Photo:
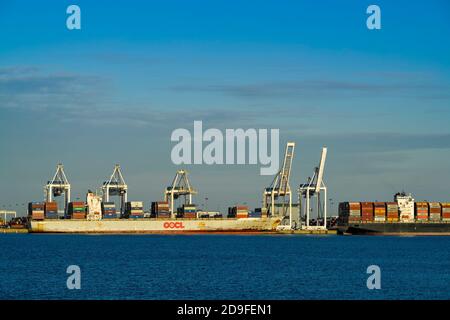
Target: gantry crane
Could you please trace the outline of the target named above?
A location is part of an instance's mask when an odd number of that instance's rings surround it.
[[[269,215],[279,215],[282,219],[289,218],[289,224],[288,228],[292,228],[292,199],[291,190],[289,182],[295,146],[295,142],[288,142],[286,146],[284,159],[282,168],[278,173],[269,187],[264,189],[263,196],[263,206],[266,208]],[[277,204],[278,212],[275,212],[275,205]]]
[[[188,172],[185,170],[178,170],[170,186],[166,188],[165,193],[165,201],[169,202],[169,207],[170,213],[172,218],[175,218],[176,214],[174,210],[174,201],[180,197],[178,196],[184,196],[184,204],[192,204],[192,196],[198,192],[192,187],[188,178]]]
[[[299,196],[300,216],[305,218],[305,225],[301,228],[310,229],[326,229],[327,223],[327,189],[323,179],[325,164],[327,153],[327,148],[323,147],[320,161],[319,166],[314,169],[313,176],[308,178],[308,182],[300,185],[298,190]],[[309,223],[310,219],[311,207],[311,198],[316,196],[316,203],[317,217],[318,219],[323,212],[324,224],[322,227],[318,226],[310,226]],[[321,192],[325,193],[324,194],[324,200],[322,204]]]
[[[114,168],[113,172],[109,179],[103,183],[102,189],[103,197],[103,202],[110,202],[110,196],[120,196],[120,213],[123,214],[125,209],[125,204],[127,201],[127,185],[123,177],[121,170],[120,165],[116,164]]]
[[[65,174],[63,164],[58,164],[56,168],[56,172],[52,179],[53,180],[48,181],[44,188],[44,193],[45,201],[50,202],[52,201],[54,197],[58,197],[64,194],[64,213],[67,214],[68,204],[70,201],[70,193],[71,187],[69,182]]]

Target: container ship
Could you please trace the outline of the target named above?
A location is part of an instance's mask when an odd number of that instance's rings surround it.
[[[185,233],[230,232],[271,232],[276,231],[280,224],[282,219],[278,217],[268,217],[261,208],[249,212],[247,205],[230,207],[228,217],[222,217],[220,213],[196,211],[196,205],[188,204],[181,206],[173,218],[169,211],[169,203],[165,201],[153,202],[150,214],[144,213],[143,202],[139,201],[126,202],[124,214],[117,212],[113,202],[101,202],[98,196],[92,193],[88,193],[86,202],[69,202],[68,216],[59,217],[54,213],[57,206],[56,202],[35,202],[29,204],[29,231],[36,233]]]
[[[116,219],[100,220],[97,221],[89,220],[47,220],[38,221],[34,220],[30,221],[30,232],[37,233],[110,233],[114,234],[121,233],[190,233],[238,233],[243,232],[247,233],[256,232],[275,232],[280,221],[280,218],[252,218],[230,219],[215,219],[211,220],[205,219],[147,219],[146,218],[133,220]]]
[[[339,205],[338,232],[341,234],[351,234],[396,235],[400,234],[411,235],[450,235],[450,202],[416,202],[412,195],[403,192],[395,194],[393,202],[341,202]]]

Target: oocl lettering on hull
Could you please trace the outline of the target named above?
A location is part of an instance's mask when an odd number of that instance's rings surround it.
[[[164,222],[163,227],[166,229],[184,229],[184,227],[183,222]]]

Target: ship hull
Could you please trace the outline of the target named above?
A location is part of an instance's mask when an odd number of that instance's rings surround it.
[[[280,223],[280,218],[245,218],[241,219],[171,219],[165,220],[161,219],[138,219],[134,220],[128,219],[100,220],[96,221],[80,220],[54,220],[32,221],[31,220],[29,230],[34,233],[137,233],[168,233],[172,234],[181,233],[216,233],[239,232],[270,232],[275,231]]]
[[[402,223],[359,223],[344,225],[338,227],[339,233],[346,234],[391,235],[450,235],[450,223],[442,222],[413,223]]]

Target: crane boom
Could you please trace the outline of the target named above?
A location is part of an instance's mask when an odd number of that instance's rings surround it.
[[[280,178],[281,182],[280,184],[281,188],[280,187],[281,191],[285,193],[289,187],[289,182],[294,152],[295,144],[294,142],[288,142],[286,147],[284,160]]]
[[[322,184],[323,177],[325,165],[325,163],[327,155],[327,148],[325,147],[322,148],[322,153],[320,162],[318,170],[317,177],[315,192],[316,193],[320,191],[320,188]]]

